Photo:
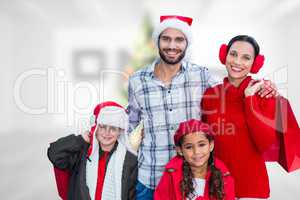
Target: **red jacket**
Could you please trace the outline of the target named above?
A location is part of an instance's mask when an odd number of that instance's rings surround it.
[[[183,175],[182,167],[183,163],[182,157],[176,156],[169,161],[169,162],[165,167],[166,170],[161,178],[159,183],[155,191],[154,196],[154,200],[183,200],[182,194],[180,190],[180,183],[182,179]],[[233,179],[224,164],[219,160],[215,158],[215,166],[221,170],[224,176],[223,178],[224,184],[225,200],[235,200],[234,191],[234,184]],[[208,181],[210,177],[210,172],[209,170],[206,176],[206,181],[204,193],[204,197],[198,197],[197,200],[209,200],[209,194]]]
[[[265,99],[255,95],[250,97],[245,98],[244,91],[252,77],[247,77],[237,88],[230,84],[226,77],[223,84],[207,89],[202,99],[202,112],[203,120],[212,126],[213,131],[215,135],[215,155],[223,161],[226,165],[234,178],[235,184],[236,197],[263,198],[269,197],[269,182],[264,159],[262,155],[264,151],[268,149],[276,140],[275,123],[276,98]]]

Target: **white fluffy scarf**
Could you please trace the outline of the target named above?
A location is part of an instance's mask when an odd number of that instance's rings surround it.
[[[126,149],[125,145],[119,142],[116,150],[113,152],[107,165],[104,181],[102,195],[101,200],[121,200],[122,176],[123,166],[127,149]],[[99,145],[95,145],[93,151],[92,155],[90,157],[91,162],[87,161],[86,168],[86,176],[87,186],[88,186],[91,199],[94,200],[95,198],[98,174],[99,149]]]

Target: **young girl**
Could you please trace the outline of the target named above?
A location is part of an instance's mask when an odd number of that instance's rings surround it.
[[[179,127],[174,136],[174,140],[178,155],[173,158],[165,167],[165,171],[155,191],[154,196],[154,200],[181,200],[185,199],[194,200],[207,200],[211,199],[222,200],[234,200],[234,184],[231,176],[224,164],[213,156],[214,143],[213,136],[207,124],[205,124],[198,120],[193,119],[191,120],[180,123]]]
[[[275,116],[276,98],[261,98],[258,93],[264,84],[263,81],[256,82],[247,74],[252,73],[257,73],[264,63],[264,56],[259,54],[260,47],[252,37],[244,35],[240,35],[231,39],[228,45],[222,45],[220,49],[220,60],[226,67],[228,74],[223,83],[212,88],[207,89],[203,97],[201,107],[202,105],[203,120],[212,126],[215,137],[215,155],[223,161],[231,172],[235,182],[236,197],[240,198],[263,199],[268,198],[270,193],[268,176],[263,156],[263,152],[269,148],[276,141],[275,124]]]

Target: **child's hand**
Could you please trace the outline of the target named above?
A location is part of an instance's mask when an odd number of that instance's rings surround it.
[[[90,143],[90,135],[89,131],[85,131],[81,136],[82,136],[84,140],[88,143]]]
[[[251,96],[252,96],[257,92],[262,89],[263,85],[264,85],[264,81],[263,80],[257,81],[255,80],[251,80],[248,85],[244,92],[246,97]]]

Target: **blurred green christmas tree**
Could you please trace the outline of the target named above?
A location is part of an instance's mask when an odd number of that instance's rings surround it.
[[[128,80],[129,76],[147,64],[151,63],[156,57],[155,45],[154,44],[152,39],[153,25],[150,19],[150,15],[146,15],[143,20],[142,24],[142,28],[139,34],[138,35],[136,43],[134,48],[134,52],[130,57],[129,62],[124,68],[125,78],[124,83],[122,86],[122,91],[121,91],[123,99],[122,102],[126,104],[127,103],[128,91],[127,92],[128,86]]]

